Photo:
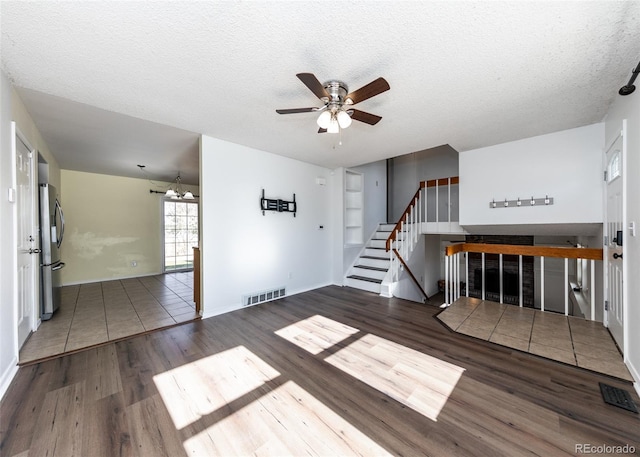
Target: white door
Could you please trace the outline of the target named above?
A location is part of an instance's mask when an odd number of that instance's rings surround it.
[[[624,127],[622,132],[605,153],[605,171],[606,175],[605,198],[605,236],[604,263],[606,275],[606,300],[608,304],[608,312],[605,312],[606,323],[617,344],[624,353],[624,312],[625,304],[624,281],[624,248],[625,242],[624,225],[624,204],[623,200],[624,184]]]
[[[13,131],[12,133],[15,165],[15,176],[14,180],[16,192],[16,236],[17,256],[16,313],[18,348],[22,346],[32,330],[35,329],[36,314],[37,284],[37,270],[39,263],[38,236],[35,223],[35,200],[34,187],[35,183],[33,173],[34,169],[33,162],[34,152],[25,139],[15,128],[15,123],[12,123]]]

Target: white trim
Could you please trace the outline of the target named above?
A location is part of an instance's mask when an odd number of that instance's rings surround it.
[[[16,355],[11,361],[5,371],[0,378],[0,400],[2,400],[8,389],[11,383],[15,377],[17,373],[19,368],[17,364],[19,362]]]
[[[69,286],[88,284],[99,282],[104,282],[122,280],[132,279],[140,277],[145,277],[161,275],[166,273],[159,271],[157,272],[147,273],[121,277],[110,277],[94,279],[81,281],[77,281],[63,284],[64,287]],[[180,271],[176,271],[175,273],[182,273],[192,271],[190,270],[184,270]],[[166,272],[168,275],[175,272]]]
[[[15,331],[13,345],[13,357],[17,360],[19,354],[18,329],[17,321],[18,311],[18,286],[17,267],[18,263],[17,254],[18,237],[17,232],[18,219],[17,198],[16,152],[17,145],[16,141],[17,129],[16,121],[12,121],[11,124],[11,178],[11,185],[14,190],[14,199],[12,211],[13,224],[12,231],[13,232],[11,260],[11,267],[14,277],[12,287],[13,315],[13,325]]]
[[[625,363],[629,362],[628,351],[629,353],[629,318],[628,314],[629,304],[628,289],[629,279],[628,274],[629,268],[628,264],[629,256],[627,248],[628,244],[623,241],[623,307],[623,345],[624,343],[623,359]],[[623,124],[621,134],[623,139],[622,150],[622,203],[622,221],[623,239],[627,237],[626,233],[627,223],[627,179],[628,175],[627,166],[627,158],[628,154],[627,141],[628,137],[627,132],[627,119],[623,119]],[[638,380],[638,376],[634,379]]]

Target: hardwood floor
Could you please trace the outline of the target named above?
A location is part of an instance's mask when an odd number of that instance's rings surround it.
[[[576,445],[631,445],[640,454],[640,417],[635,414],[603,403],[597,382],[604,382],[629,391],[636,403],[640,402],[630,383],[451,332],[433,317],[440,309],[347,288],[329,287],[113,343],[21,368],[0,405],[1,456],[119,456],[314,455],[549,456],[576,455]]]
[[[193,271],[164,274],[62,287],[62,303],[51,319],[42,322],[38,330],[31,335],[20,351],[19,362],[23,364],[52,357],[164,327],[199,318],[195,311],[195,305],[193,299]]]

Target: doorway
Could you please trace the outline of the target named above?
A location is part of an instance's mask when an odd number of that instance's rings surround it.
[[[604,233],[605,237],[604,254],[604,265],[606,293],[605,298],[605,322],[621,351],[626,353],[626,331],[625,326],[626,288],[625,265],[626,255],[624,254],[625,238],[624,234],[626,225],[625,210],[626,205],[624,192],[625,180],[626,119],[620,134],[605,152],[605,214]]]
[[[40,249],[38,247],[38,232],[35,214],[35,177],[34,156],[35,152],[26,139],[17,129],[15,122],[12,122],[13,160],[13,188],[15,192],[16,206],[16,235],[15,243],[17,251],[16,302],[16,319],[18,348],[22,347],[27,338],[36,327],[37,313],[36,304],[38,300],[38,262]]]
[[[193,248],[198,246],[199,240],[198,201],[191,201],[167,199],[163,201],[163,272],[170,272],[183,271],[193,269]]]

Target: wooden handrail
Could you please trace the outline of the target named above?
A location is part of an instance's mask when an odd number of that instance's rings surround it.
[[[459,176],[454,176],[456,177],[443,178],[421,182],[420,185],[421,188],[430,187],[435,187],[437,182],[437,186],[445,186],[449,184],[453,185],[455,184],[459,184]]]
[[[428,296],[416,278],[411,271],[409,267],[401,256],[397,249],[394,248],[393,251],[404,267],[407,272],[426,300],[430,300]]]
[[[386,242],[386,251],[388,252],[391,248],[391,244],[395,239],[397,233],[402,227],[405,217],[409,215],[415,205],[415,203],[419,198],[419,196],[421,189],[418,189],[414,195],[410,202],[392,231]]]
[[[391,244],[395,239],[398,232],[402,227],[404,219],[410,214],[415,204],[419,199],[420,191],[425,188],[439,186],[445,186],[449,184],[459,184],[459,177],[455,176],[455,177],[442,178],[433,180],[421,181],[419,189],[416,192],[405,210],[402,214],[387,240],[386,243],[386,251],[388,252],[391,248]]]
[[[450,256],[459,252],[465,252],[495,254],[535,256],[545,257],[562,258],[598,260],[603,260],[603,249],[589,248],[560,247],[494,244],[470,243],[460,243],[452,245],[446,247],[445,255]]]

